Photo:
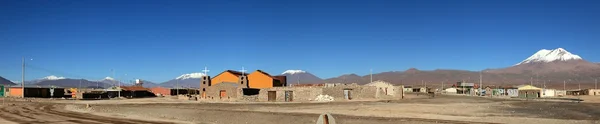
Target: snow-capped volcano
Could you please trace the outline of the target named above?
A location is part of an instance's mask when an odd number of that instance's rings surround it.
[[[549,62],[558,61],[577,60],[581,60],[583,59],[579,56],[571,53],[562,48],[556,48],[558,49],[550,50],[544,49],[540,50],[533,55],[519,63],[515,64],[518,65],[520,65],[529,63],[540,62]]]
[[[174,79],[159,84],[160,86],[172,88],[177,87],[181,88],[184,87],[190,88],[188,87],[199,88],[200,86],[200,81],[203,75],[204,76],[206,75],[203,73],[190,73],[188,74],[184,74]]]
[[[116,80],[114,78],[110,77],[106,77],[102,80]]]
[[[50,75],[50,76],[45,77],[40,80],[56,80],[67,79],[64,77],[59,77],[54,75]]]
[[[194,78],[203,78],[201,77],[206,75],[203,73],[191,73],[189,74],[184,74],[176,78],[176,79],[180,80]]]
[[[306,71],[300,70],[287,70],[283,72],[282,75],[287,74],[294,75],[292,74],[302,73],[306,73]]]
[[[280,75],[288,77],[287,78],[287,83],[290,84],[295,84],[299,83],[304,84],[315,84],[322,83],[323,81],[322,79],[306,71],[300,70],[286,70]]]

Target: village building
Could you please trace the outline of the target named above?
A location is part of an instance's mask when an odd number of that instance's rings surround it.
[[[447,88],[443,90],[443,93],[450,94],[457,94],[457,90],[458,92],[457,88],[452,88],[454,87],[450,88]]]
[[[492,96],[494,93],[494,91],[492,87],[488,86],[487,85],[484,89],[483,95],[488,96]]]
[[[555,90],[555,96],[559,97],[566,96],[567,95],[566,90]]]
[[[423,87],[413,87],[412,90],[412,92],[419,93],[426,93],[427,92],[427,88]]]
[[[506,96],[506,90],[502,88],[498,87],[498,88],[493,89],[493,95],[496,96]]]
[[[475,94],[475,88],[474,90],[475,85],[474,83],[458,82],[457,83],[456,87],[457,89],[457,93],[460,94]]]
[[[510,86],[505,86],[498,88],[500,89],[504,92],[503,95],[503,96],[512,97],[517,97],[519,96],[519,92],[518,87]]]
[[[566,90],[565,93],[566,91],[566,95],[576,96],[581,95],[582,90],[577,89],[573,89],[571,90]]]
[[[273,76],[261,70],[257,70],[249,74],[235,71],[231,70],[227,70],[219,74],[213,78],[206,76],[202,78],[200,88],[201,98],[204,99],[234,100],[241,97],[243,95],[255,95],[259,94],[260,89],[270,88],[277,87],[286,87],[286,76]]]
[[[25,87],[24,88],[19,85],[15,85],[9,88],[4,88],[7,90],[8,94],[6,94],[6,96],[11,97],[23,97],[23,94],[25,98],[26,97],[45,98],[55,98],[70,97],[70,94],[64,94],[66,93],[65,88],[53,86],[47,86],[29,85],[25,85]]]
[[[366,85],[350,84],[307,84],[295,85],[286,87],[286,76],[273,76],[261,70],[257,70],[249,74],[228,70],[212,78],[206,76],[202,77],[200,84],[200,95],[196,96],[201,100],[237,101],[273,102],[293,102],[333,100],[334,97],[337,100],[349,100],[372,99],[399,99],[403,98],[404,86],[395,86],[387,82],[381,81],[376,81]]]
[[[120,91],[121,89],[120,95],[121,97],[130,98],[137,98],[150,97],[154,97],[157,96],[153,93],[147,88],[145,88],[141,86],[120,86]],[[117,96],[118,94],[118,91],[112,91],[108,92],[112,97]],[[116,92],[117,94],[115,94]]]
[[[581,95],[587,95],[596,96],[600,96],[600,89],[585,89],[581,91]]]
[[[269,74],[261,70],[256,70],[248,75],[248,87],[251,88],[267,88],[278,87],[282,87],[286,86],[286,77],[284,76],[272,76]]]
[[[232,83],[238,83],[238,82],[243,75],[246,76],[248,75],[248,73],[235,71],[233,70],[227,70],[223,72],[210,79],[210,84],[206,85],[209,86],[210,86],[225,82]],[[202,87],[202,85],[201,84],[201,88],[204,88],[206,87]],[[246,80],[248,79],[244,79],[242,80]],[[246,85],[248,84],[244,84],[242,85]],[[244,78],[246,78],[245,76]]]
[[[542,89],[542,92],[541,97],[555,97],[556,95],[556,90],[554,89]]]
[[[376,97],[378,98],[382,98],[393,97],[397,95],[402,95],[403,89],[404,89],[401,85],[400,87],[396,86],[393,85],[388,82],[387,82],[379,80],[364,85],[367,86],[373,86],[377,88],[376,93]]]
[[[412,86],[405,86],[403,90],[405,92],[413,92],[413,90]]]
[[[537,98],[541,96],[541,93],[542,89],[537,87],[535,87],[531,85],[521,85],[519,86],[518,87],[518,96],[522,98]]]
[[[164,96],[171,95],[171,90],[172,89],[168,88],[157,86],[158,87],[153,87],[148,89],[157,96]]]

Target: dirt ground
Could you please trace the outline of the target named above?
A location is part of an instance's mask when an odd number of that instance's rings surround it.
[[[64,100],[37,100],[25,101],[9,100],[0,107],[0,123],[118,123],[190,123],[223,124],[277,124],[281,123],[292,124],[314,124],[321,113],[331,113],[338,124],[397,124],[401,123],[414,124],[443,123],[497,123],[534,124],[538,123],[549,124],[581,123],[585,124],[592,123],[600,123],[600,103],[591,103],[535,101],[487,98],[467,96],[438,96],[431,98],[410,95],[401,100],[315,103],[211,103],[162,98],[121,100],[78,101]],[[84,104],[90,104],[92,108],[86,108]]]

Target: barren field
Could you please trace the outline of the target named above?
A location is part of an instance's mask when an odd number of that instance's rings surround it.
[[[405,123],[409,124],[434,123],[495,123],[536,124],[595,123],[600,123],[600,103],[554,102],[526,101],[522,100],[501,99],[461,96],[437,96],[433,98],[428,98],[424,96],[409,96],[403,100],[347,102],[312,103],[211,103],[160,98],[124,100],[82,101],[57,100],[7,101],[0,108],[0,123],[115,123],[119,124],[136,123],[196,123],[219,124],[265,124],[270,123],[277,124],[281,123],[292,124],[314,124],[321,113],[331,113],[339,124],[394,124]],[[84,104],[90,104],[92,108],[86,108]]]

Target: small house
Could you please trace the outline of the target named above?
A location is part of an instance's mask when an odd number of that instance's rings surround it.
[[[443,92],[447,94],[456,94],[457,92],[457,88],[446,88],[446,90],[445,88]]]
[[[581,95],[587,95],[596,96],[600,96],[600,89],[584,89],[583,91],[582,89]]]
[[[535,87],[531,85],[522,85],[518,86],[518,96],[522,98],[539,98],[541,95],[542,89],[537,87]]]
[[[556,90],[554,89],[543,89],[542,92],[541,97],[555,97],[556,93]]]

